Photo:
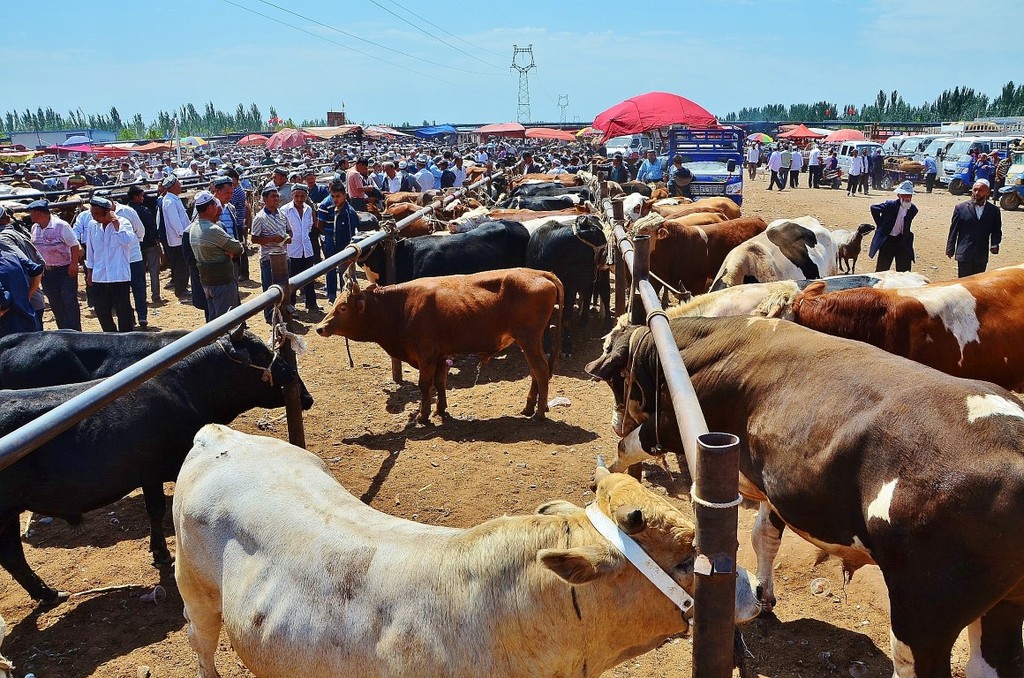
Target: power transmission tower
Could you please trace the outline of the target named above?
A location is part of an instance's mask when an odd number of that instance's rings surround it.
[[[513,46],[514,51],[512,61],[511,70],[515,70],[519,72],[519,88],[517,114],[517,122],[529,122],[531,118],[528,78],[528,71],[535,67],[534,57],[532,50],[532,43],[526,48],[520,48],[516,45]],[[524,55],[520,63],[517,63],[517,58],[520,54]],[[525,63],[527,55],[529,59],[529,63]]]
[[[557,106],[560,108],[560,123],[566,123],[566,109],[569,105],[568,94],[559,94]]]

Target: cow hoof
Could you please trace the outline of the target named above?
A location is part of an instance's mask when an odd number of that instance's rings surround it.
[[[168,550],[160,553],[154,552],[153,555],[153,560],[152,565],[157,568],[160,568],[172,565],[174,562],[174,558]]]
[[[51,607],[63,603],[69,599],[69,593],[65,591],[48,590],[38,602],[38,607],[43,608]]]

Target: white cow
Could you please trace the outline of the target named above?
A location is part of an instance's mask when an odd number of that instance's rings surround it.
[[[812,216],[774,220],[764,232],[734,248],[726,257],[710,289],[714,291],[746,283],[791,280],[818,279],[838,273],[836,258],[837,248],[829,230],[825,228]]]
[[[199,677],[217,678],[214,656],[222,623],[241,661],[259,677],[343,676],[347,678],[415,676],[479,677],[596,676],[618,663],[652,649],[688,627],[683,613],[598,533],[583,509],[562,501],[546,503],[534,515],[501,517],[468,529],[428,526],[378,513],[345,491],[315,455],[281,441],[239,433],[218,424],[201,429],[178,477],[173,513],[178,545],[175,578],[184,601],[190,643],[199,655]],[[596,508],[636,541],[684,589],[693,590],[693,527],[681,512],[631,478],[600,467],[596,474]],[[743,621],[757,613],[747,573],[740,573],[736,620]]]
[[[14,665],[0,653],[0,678],[14,678]],[[2,616],[0,616],[0,646],[2,646],[4,638],[6,634],[6,624]]]

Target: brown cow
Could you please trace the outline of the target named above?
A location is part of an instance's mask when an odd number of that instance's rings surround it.
[[[1020,309],[1024,296],[1024,269],[1023,265],[1002,268],[953,281],[905,289],[862,288],[825,293],[823,283],[813,283],[793,301],[792,319],[800,324],[825,333],[862,341],[958,377],[985,380],[1016,391],[1024,391],[1024,314]]]
[[[438,197],[440,191],[413,192],[401,191],[384,195],[384,203],[385,209],[399,203],[408,203],[420,206],[427,206]]]
[[[520,209],[498,209],[490,210],[488,214],[488,218],[495,220],[501,219],[521,222],[548,217],[573,216],[585,215],[591,213],[586,204],[580,204],[573,207],[559,210],[539,211]]]
[[[752,217],[713,222],[722,217],[717,213],[703,214],[699,213],[678,219],[665,220],[658,225],[651,242],[650,271],[659,279],[681,291],[685,290],[693,294],[702,294],[708,291],[710,282],[730,251],[739,244],[764,231],[768,225],[760,217]]]
[[[437,390],[437,416],[446,418],[447,358],[459,354],[478,354],[482,365],[514,343],[522,349],[531,373],[531,386],[523,414],[543,418],[547,408],[549,381],[554,369],[561,337],[561,307],[564,302],[564,289],[553,273],[525,268],[513,268],[472,274],[422,278],[382,288],[372,284],[363,292],[353,278],[327,316],[315,329],[322,336],[340,335],[359,341],[375,341],[393,358],[399,359],[419,369],[421,400],[417,422],[428,423],[432,388]],[[542,341],[545,329],[554,321],[551,356],[545,361]]]
[[[565,187],[583,186],[583,178],[575,174],[556,174],[534,173],[514,177],[509,183],[510,190],[516,188],[527,182],[556,182],[561,184]]]
[[[708,197],[688,204],[670,205],[666,204],[660,205],[652,204],[649,209],[666,218],[670,219],[701,212],[718,212],[724,215],[729,219],[737,219],[741,217],[740,207],[731,199],[723,197]]]
[[[421,216],[402,229],[401,233],[403,237],[415,237],[432,233],[435,229],[428,216]],[[385,210],[384,215],[391,217],[397,222],[424,208],[412,203],[404,202],[400,202],[390,206]]]

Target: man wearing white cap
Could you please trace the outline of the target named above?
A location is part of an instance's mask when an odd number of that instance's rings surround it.
[[[914,256],[913,243],[914,235],[911,231],[911,224],[919,209],[912,202],[914,191],[913,183],[905,180],[895,190],[896,198],[869,207],[872,217],[877,227],[869,249],[869,257],[873,258],[878,254],[876,272],[889,270],[895,260],[895,270],[901,272],[910,271]]]
[[[131,286],[130,257],[132,246],[138,240],[133,227],[128,220],[114,213],[114,203],[107,198],[95,196],[90,199],[90,220],[86,227],[84,241],[86,257],[87,284],[93,288],[95,312],[104,332],[127,332],[134,329],[135,319],[130,300]],[[115,311],[117,316],[116,326],[113,317]]]
[[[208,321],[224,314],[239,302],[238,284],[233,260],[243,251],[242,243],[230,236],[218,221],[223,208],[219,200],[209,191],[201,191],[194,199],[198,221],[189,230],[190,246],[195,255],[202,285],[207,300]]]
[[[953,210],[950,229],[946,246],[946,257],[955,257],[958,263],[958,277],[964,277],[984,272],[987,266],[989,254],[998,254],[1001,241],[1001,214],[999,208],[987,202],[991,188],[987,179],[979,179],[972,185],[972,200],[959,203]]]

